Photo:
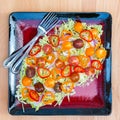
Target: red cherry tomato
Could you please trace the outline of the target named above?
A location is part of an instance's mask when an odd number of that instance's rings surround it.
[[[64,66],[64,62],[60,61],[62,60],[57,59],[55,63],[55,66],[58,68],[62,68]]]
[[[39,97],[38,93],[34,90],[30,90],[29,93],[30,98],[34,100],[35,101],[39,101]]]
[[[37,44],[38,45],[34,45],[33,47],[30,51],[30,56],[33,56],[38,54],[41,50],[41,46]]]
[[[83,68],[80,66],[75,66],[74,68],[74,72],[79,73],[83,73],[85,71],[84,68]]]
[[[76,56],[73,56],[69,57],[68,61],[70,65],[77,66],[79,63],[79,58]]]
[[[44,50],[45,54],[51,54],[53,49],[52,50],[52,46],[48,44],[45,44],[43,47],[43,52]]]
[[[43,57],[39,57],[37,60],[37,66],[40,67],[44,67],[46,62],[44,58]]]

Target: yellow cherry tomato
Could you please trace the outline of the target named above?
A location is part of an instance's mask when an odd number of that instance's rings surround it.
[[[90,30],[92,32],[93,38],[97,37],[98,35],[98,30],[94,28]]]
[[[95,51],[93,47],[90,47],[86,49],[85,53],[87,56],[91,56],[94,55]]]
[[[95,53],[95,54],[98,59],[102,59],[106,57],[107,53],[107,51],[103,48],[98,48]]]
[[[25,87],[26,86],[30,86],[32,83],[32,79],[25,76],[24,78],[23,76],[22,83]]]
[[[50,63],[50,64],[54,62],[55,58],[55,57],[54,53],[52,53],[48,55],[45,57],[46,62]]]
[[[81,22],[75,22],[74,26],[74,30],[79,33],[82,31],[83,27]]]
[[[21,93],[23,98],[25,98],[29,97],[29,92],[28,88],[24,87],[23,89],[22,87]]]
[[[70,81],[65,81],[64,83],[63,81],[61,88],[64,93],[69,93],[73,90],[74,86],[74,83]]]
[[[45,93],[42,99],[42,102],[46,105],[52,104],[55,100],[55,97],[54,93],[53,93],[49,91],[45,92]]]
[[[49,88],[53,88],[55,84],[55,83],[54,79],[53,79],[49,77],[48,79],[47,77],[47,79],[44,84],[45,84],[45,86]]]
[[[79,55],[79,58],[78,56],[80,63],[81,67],[85,68],[86,66],[87,68],[89,61],[90,63],[90,58],[87,56],[83,55]]]
[[[57,69],[58,68],[53,68],[51,71],[52,77],[54,80],[58,80],[62,78],[61,74],[61,70]]]
[[[62,50],[68,50],[72,48],[72,43],[68,41],[66,41],[62,43]]]

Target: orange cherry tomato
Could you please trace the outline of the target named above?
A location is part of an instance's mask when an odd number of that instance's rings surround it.
[[[86,49],[85,53],[87,56],[91,56],[94,55],[95,51],[93,47],[90,47]]]
[[[27,57],[26,60],[26,62],[29,66],[34,67],[36,66],[36,58],[34,57]]]
[[[74,30],[79,33],[82,31],[83,27],[81,22],[75,22],[74,26]]]
[[[32,83],[32,79],[25,76],[24,78],[23,76],[22,83],[25,87],[26,86],[30,86]]]
[[[21,93],[23,98],[25,98],[29,97],[29,92],[28,88],[24,87],[23,89],[22,87]]]
[[[70,81],[65,81],[64,83],[63,81],[61,88],[64,93],[68,93],[72,92],[72,91],[74,87],[74,83]]]
[[[57,69],[58,68],[53,68],[51,71],[52,77],[54,80],[58,80],[62,78],[61,74],[61,70]]]
[[[90,62],[90,58],[87,56],[83,55],[79,55],[79,58],[80,64],[83,68],[87,67],[89,62]]]
[[[44,67],[46,62],[45,59],[46,58],[40,57],[38,58],[37,59],[37,67]]]
[[[64,50],[68,50],[72,48],[73,46],[72,47],[72,42],[66,41],[62,43],[62,48],[60,49]]]
[[[60,61],[62,60],[57,59],[55,62],[55,65],[57,68],[61,68],[65,65],[64,62]]]
[[[37,102],[38,100],[39,102],[39,94],[34,90],[29,90],[29,95],[31,99]]]
[[[64,41],[70,40],[68,39],[72,37],[72,32],[71,32],[67,30],[63,30],[62,33],[61,39]]]
[[[106,57],[107,53],[107,51],[103,48],[98,48],[95,53],[96,57],[99,59],[104,59]]]
[[[49,79],[48,77],[46,81],[45,79],[45,83],[44,83],[46,87],[51,88],[53,88],[55,84],[55,80],[49,77]]]
[[[54,93],[53,93],[49,91],[45,92],[45,93],[42,99],[43,104],[47,105],[51,104],[55,101],[55,97]]]
[[[70,65],[65,65],[63,69],[61,70],[61,74],[63,77],[67,77],[71,75],[72,69]]]

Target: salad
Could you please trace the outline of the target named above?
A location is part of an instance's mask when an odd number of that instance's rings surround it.
[[[61,105],[65,97],[68,97],[68,100],[70,100],[70,96],[74,95],[76,93],[75,88],[77,86],[84,86],[96,79],[98,77],[102,70],[104,61],[106,57],[107,53],[106,49],[103,46],[103,44],[101,38],[103,32],[102,25],[96,24],[88,24],[84,22],[75,21],[71,19],[68,19],[68,21],[64,21],[59,25],[54,28],[54,32],[53,33],[49,33],[41,38],[40,37],[39,42],[38,42],[34,45],[29,54],[24,60],[21,67],[19,83],[17,86],[16,97],[22,104],[30,104],[33,109],[34,107],[37,112],[42,106],[51,105],[55,106],[57,105]]]

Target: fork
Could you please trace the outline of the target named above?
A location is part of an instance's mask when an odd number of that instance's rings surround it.
[[[4,61],[3,66],[6,68],[10,68],[12,72],[12,73],[16,74],[19,73],[21,64],[24,58],[26,57],[33,46],[38,38],[39,37],[46,34],[47,33],[53,28],[55,27],[55,26],[58,22],[58,18],[56,13],[50,12],[45,16],[44,17],[38,26],[37,31],[37,35],[29,42],[24,46],[21,48],[16,52],[11,55]]]

